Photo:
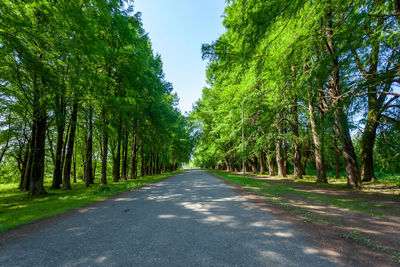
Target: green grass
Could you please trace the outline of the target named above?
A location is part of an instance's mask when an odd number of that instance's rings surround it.
[[[269,201],[282,203],[282,201],[287,202],[292,196],[298,196],[306,201],[309,200],[341,208],[346,208],[351,210],[363,212],[375,215],[387,215],[389,208],[383,204],[365,201],[360,201],[359,199],[355,199],[337,196],[332,196],[320,194],[315,194],[308,192],[304,189],[293,188],[285,185],[274,183],[269,183],[262,180],[247,177],[246,179],[239,175],[213,170],[206,170],[217,175],[222,178],[242,187],[244,189],[258,195],[266,197]],[[305,179],[304,183],[312,183],[306,179]],[[332,187],[338,187],[334,185],[326,185]]]
[[[377,173],[378,179],[372,182],[365,182],[362,184],[368,185],[372,184],[392,186],[400,186],[400,175],[392,174],[393,175],[387,174],[383,174],[379,173],[378,175]],[[319,185],[338,188],[345,187],[347,183],[347,179],[344,175],[339,178],[333,177],[327,177],[328,183],[329,184],[321,183]],[[316,177],[311,175],[304,175],[302,179],[293,180],[293,175],[288,175],[288,177],[284,178],[273,177],[276,179],[288,180],[290,180],[297,183],[301,183],[316,184]],[[256,176],[261,177],[269,177],[268,175],[264,175],[256,174]]]
[[[103,185],[96,184],[86,188],[83,182],[73,183],[72,190],[65,191],[63,190],[50,190],[50,181],[46,181],[45,187],[48,193],[47,195],[35,197],[28,196],[27,192],[22,192],[18,189],[18,184],[4,184],[0,185],[0,233],[38,219],[53,215],[76,208],[85,206],[89,204],[126,191],[164,179],[172,175],[182,172],[181,170],[175,172],[141,178],[135,180],[125,181]]]

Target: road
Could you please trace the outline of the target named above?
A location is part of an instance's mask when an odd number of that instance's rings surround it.
[[[334,266],[307,237],[292,224],[281,220],[262,210],[241,196],[220,180],[201,170],[190,170],[163,181],[91,206],[63,219],[45,225],[38,231],[21,237],[0,247],[0,266],[247,266]]]

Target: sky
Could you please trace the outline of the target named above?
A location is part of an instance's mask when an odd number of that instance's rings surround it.
[[[206,85],[205,73],[207,62],[202,60],[201,55],[201,45],[204,43],[210,43],[218,38],[224,31],[222,24],[222,17],[225,5],[225,0],[134,0],[134,12],[142,12],[142,20],[144,28],[149,34],[154,52],[160,54],[163,62],[163,67],[167,81],[171,82],[180,99],[178,107],[182,113],[188,112],[192,109],[192,105],[201,97],[202,88]]]

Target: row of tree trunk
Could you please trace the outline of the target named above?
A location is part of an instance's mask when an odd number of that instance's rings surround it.
[[[29,195],[36,195],[45,194],[46,192],[43,186],[45,158],[45,146],[47,127],[47,115],[46,108],[41,103],[41,92],[39,87],[35,92],[32,131],[29,139],[26,141],[25,148],[19,159],[19,165],[21,176],[19,189],[29,191]],[[139,144],[135,130],[130,134],[128,130],[120,123],[120,133],[118,136],[115,147],[112,147],[113,164],[112,171],[113,181],[118,182],[119,180],[136,179],[138,167],[139,149],[141,162],[140,171],[140,176],[159,174],[163,172],[177,170],[179,165],[175,162],[166,166],[161,160],[161,156],[156,153],[144,153],[144,149],[143,144]],[[79,103],[77,98],[73,99],[68,126],[66,127],[67,108],[65,99],[61,93],[56,100],[56,110],[55,114],[56,118],[57,141],[54,158],[54,167],[52,185],[52,189],[62,189],[67,190],[71,189],[71,167],[73,167],[74,173],[74,179],[76,182],[76,158],[74,158],[74,148],[76,133]],[[94,183],[95,172],[93,146],[93,107],[89,105],[88,112],[85,155],[83,160],[84,172],[83,178],[87,187]],[[107,184],[107,166],[109,150],[109,135],[105,126],[101,140],[101,175],[100,180],[101,184]],[[131,152],[130,171],[128,175],[128,154],[129,136],[131,136]],[[104,125],[107,126],[108,121],[104,119]]]

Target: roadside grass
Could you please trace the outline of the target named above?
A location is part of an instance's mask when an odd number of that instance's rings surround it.
[[[285,178],[273,177],[276,179],[285,180],[289,180],[293,182],[299,183],[316,184],[336,188],[343,188],[347,185],[347,180],[345,176],[340,176],[340,178],[329,176],[327,178],[329,184],[323,183],[316,183],[316,177],[311,175],[304,175],[302,179],[294,179],[293,175],[289,175]],[[370,182],[364,182],[363,185],[377,185],[396,186],[400,186],[400,175],[396,174],[378,174],[378,179]],[[255,176],[262,177],[270,177],[267,175],[255,174]],[[371,189],[365,188],[364,190],[369,191]]]
[[[51,180],[46,180],[45,186],[48,194],[36,197],[28,196],[27,192],[21,192],[18,188],[18,184],[4,184],[0,185],[0,232],[4,232],[8,230],[36,220],[42,218],[57,214],[69,210],[85,206],[89,204],[126,191],[145,185],[153,183],[179,173],[183,172],[183,170],[140,178],[133,180],[123,181],[116,183],[112,183],[105,185],[95,184],[86,189],[84,182],[80,181],[71,184],[73,190],[54,190],[50,189],[51,184]]]
[[[377,216],[388,215],[390,208],[383,204],[366,201],[361,201],[358,199],[347,198],[343,197],[309,193],[304,189],[292,188],[292,187],[280,184],[275,184],[249,177],[244,178],[240,175],[227,173],[222,171],[210,170],[206,170],[239,186],[248,191],[264,197],[272,202],[280,204],[284,202],[289,203],[291,196],[300,196],[302,199],[314,201],[330,205],[341,208],[346,208],[351,210],[363,212]],[[339,187],[336,185],[326,185],[332,187]],[[310,181],[305,180],[306,183]]]

